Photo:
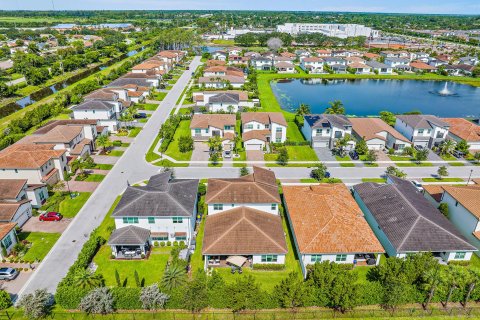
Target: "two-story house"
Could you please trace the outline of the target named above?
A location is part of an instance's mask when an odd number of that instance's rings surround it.
[[[307,71],[312,74],[323,73],[323,69],[324,63],[323,59],[318,57],[305,57],[301,59],[300,67],[304,70]]]
[[[243,143],[246,150],[263,150],[268,143],[283,143],[286,139],[287,123],[282,113],[278,112],[247,112],[241,114],[242,130]]]
[[[206,77],[227,76],[244,77],[244,74],[242,70],[238,68],[229,66],[211,66],[213,67],[208,67],[204,69],[203,76]]]
[[[274,172],[260,167],[253,167],[253,173],[239,178],[229,179],[209,179],[205,202],[208,206],[208,215],[206,219],[202,250],[205,262],[205,268],[220,266],[235,265],[239,267],[257,264],[285,264],[285,256],[288,251],[282,224],[282,219],[279,213],[278,208],[281,202]]]
[[[211,54],[212,59],[216,60],[225,61],[227,60],[227,52],[219,50],[212,53]]]
[[[198,83],[206,88],[219,89],[228,89],[230,85],[233,88],[241,88],[245,83],[245,78],[242,76],[233,76],[227,75],[229,76],[217,76],[201,77],[198,79]]]
[[[12,250],[14,246],[18,243],[16,229],[17,224],[15,223],[6,223],[4,224],[0,224],[0,240],[2,247],[6,249],[5,250],[6,255],[4,257],[4,254],[3,250],[0,250],[0,258],[2,259],[6,259]]]
[[[446,139],[449,132],[450,124],[433,115],[398,115],[395,124],[394,128],[404,136],[416,146],[431,148],[438,145]]]
[[[182,241],[189,246],[193,235],[197,210],[198,179],[171,179],[171,172],[166,172],[151,177],[146,186],[129,186],[126,190],[112,214],[116,228],[112,233],[108,243],[111,247],[113,255],[117,258],[124,258],[130,254],[137,258],[142,255],[146,255],[154,242]]]
[[[301,130],[306,140],[311,142],[312,147],[317,148],[335,148],[335,140],[344,138],[346,134],[352,135],[352,124],[347,117],[343,115],[327,114],[313,114],[304,116],[304,125]]]
[[[473,152],[480,151],[480,126],[474,123],[463,118],[442,118],[441,120],[449,124],[450,125],[448,134],[451,139],[458,143],[463,140],[467,142],[469,146],[469,150],[473,153]]]
[[[390,57],[392,58],[385,58],[385,59],[384,63],[394,69],[401,69],[410,68],[409,64],[411,60],[404,58]]]
[[[270,70],[272,69],[274,64],[273,59],[267,57],[261,56],[255,56],[257,57],[252,57],[250,60],[250,66],[257,70]]]
[[[73,119],[82,119],[97,120],[98,125],[108,127],[109,132],[117,132],[119,125],[119,121],[117,115],[116,109],[116,105],[110,102],[98,100],[89,100],[77,105],[70,108],[73,112]]]
[[[190,127],[191,131],[191,135],[195,141],[207,141],[209,138],[217,136],[222,138],[224,144],[230,144],[234,141],[235,133],[236,118],[235,114],[194,114],[191,121]]]
[[[254,102],[248,100],[248,91],[232,90],[225,91],[213,91],[195,92],[192,94],[193,100],[197,106],[205,106],[209,112],[231,112],[235,113],[241,110],[246,107],[249,108],[254,106]]]
[[[371,60],[366,62],[366,64],[370,67],[371,67],[374,72],[381,75],[384,74],[392,74],[393,70],[393,68],[385,64],[374,60]]]

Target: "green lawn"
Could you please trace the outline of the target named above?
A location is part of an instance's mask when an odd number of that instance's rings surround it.
[[[188,161],[191,159],[192,151],[184,153],[180,152],[178,145],[180,136],[191,136],[190,126],[191,120],[181,120],[176,130],[173,139],[170,143],[165,153],[168,156],[180,161]]]
[[[224,158],[220,157],[219,156],[218,161],[216,164],[211,161],[211,159],[209,159],[210,162],[208,163],[208,167],[223,167],[223,163],[220,161],[223,161],[223,159]]]
[[[428,162],[421,162],[419,163],[410,157],[398,156],[392,155],[387,156],[393,161],[409,161],[407,162],[395,162],[395,165],[399,167],[418,167],[433,166],[432,163]]]
[[[39,260],[43,260],[44,258],[51,249],[55,243],[59,238],[61,234],[59,233],[53,233],[31,232],[22,232],[18,234],[19,240],[26,240],[32,243],[32,245],[23,258],[23,260],[30,261]]]
[[[386,179],[382,178],[361,178],[362,182],[368,182],[381,183],[385,183],[386,181]]]
[[[309,146],[286,146],[288,153],[289,157],[289,161],[318,161],[318,158],[313,149]],[[277,154],[265,154],[264,156],[264,160],[267,161],[276,161],[278,156]],[[310,167],[313,164],[309,164]]]
[[[96,164],[94,168],[94,169],[105,170],[110,170],[114,167],[113,166],[112,164]]]
[[[464,180],[465,179],[459,178],[452,177],[452,178],[445,177],[443,178],[422,178],[422,181],[427,182],[463,182]]]
[[[156,160],[160,159],[160,157],[158,154],[154,153],[155,148],[158,143],[159,139],[160,141],[160,136],[157,135],[149,149],[146,155],[146,161],[148,162],[152,162]]]
[[[97,174],[91,174],[83,181],[90,182],[102,182],[105,177],[105,175]]]
[[[454,155],[448,154],[447,155],[443,155],[439,156],[444,160],[449,161],[458,161],[458,159],[453,156]]]
[[[366,161],[366,155],[360,155],[359,158],[359,160],[363,161],[364,163],[363,165],[366,167],[378,167],[378,164],[374,162],[370,162]]]
[[[167,94],[167,92],[157,92],[154,96],[154,100],[159,101],[163,101],[163,100]]]
[[[299,182],[304,183],[318,183],[318,181],[316,179],[312,178],[304,178],[299,180],[301,181]]]
[[[465,166],[465,164],[461,162],[457,161],[455,162],[448,162],[448,165],[451,166]]]
[[[129,130],[128,138],[129,137],[135,137],[139,134],[142,129],[138,127],[136,127]]]
[[[240,151],[237,153],[241,156],[237,158],[233,158],[233,166],[236,167],[242,167],[246,165],[245,163],[237,163],[235,162],[242,161],[246,161],[246,151]]]
[[[66,218],[72,218],[76,216],[76,215],[80,210],[92,194],[89,192],[80,192],[76,197],[72,199],[68,196],[61,202],[60,201],[59,209],[60,213]]]
[[[304,142],[305,140],[305,138],[303,136],[303,135],[297,125],[294,121],[289,121],[287,124],[287,138],[289,141],[300,142]]]
[[[355,167],[355,166],[354,162],[353,164],[351,159],[348,155],[344,157],[336,156],[335,155],[335,159],[340,162],[341,162],[340,165],[342,167]]]
[[[107,155],[109,156],[120,157],[123,155],[124,151],[120,150],[114,150],[110,151]]]
[[[227,46],[231,46],[235,45],[235,41],[233,40],[216,39],[211,41],[213,42],[211,43],[218,45]]]
[[[138,104],[137,106],[139,110],[154,111],[158,108],[159,105],[157,104],[153,104],[149,103],[151,104]]]

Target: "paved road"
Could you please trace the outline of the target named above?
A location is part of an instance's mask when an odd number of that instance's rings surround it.
[[[184,72],[162,102],[143,129],[107,176],[98,187],[49,253],[37,270],[22,289],[20,295],[32,292],[36,289],[46,288],[50,292],[54,293],[59,282],[66,274],[69,268],[73,263],[92,230],[100,224],[118,195],[122,193],[127,186],[127,181],[130,182],[148,179],[151,175],[157,173],[159,168],[145,162],[145,155],[163,123],[167,118],[183,90],[191,78],[191,72]],[[195,57],[190,65],[190,70],[195,70],[200,63],[200,57]]]
[[[16,84],[18,84],[26,81],[25,77],[22,77],[20,78],[6,82],[5,84],[8,86],[18,85]]]

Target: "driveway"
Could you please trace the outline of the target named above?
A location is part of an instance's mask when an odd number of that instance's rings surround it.
[[[428,158],[427,156],[427,161],[444,161],[440,156],[430,149],[429,148]]]
[[[209,147],[207,143],[203,142],[194,142],[194,149],[192,153],[191,161],[209,161]],[[194,163],[193,166],[208,166],[208,163]]]
[[[264,161],[264,152],[259,150],[248,150],[247,149],[246,154],[247,161]]]
[[[21,289],[25,284],[27,281],[35,271],[21,271],[20,273],[15,280],[9,281],[0,281],[0,285],[2,289],[9,293],[12,299],[12,300],[16,299],[18,294]]]
[[[72,219],[70,218],[64,218],[60,221],[56,222],[50,221],[43,222],[39,221],[38,217],[32,217],[22,226],[22,231],[27,232],[34,232],[57,233],[63,233],[66,229],[70,223]]]
[[[327,148],[313,148],[319,160],[323,162],[324,161],[336,161],[336,159],[334,155],[333,156],[332,151]]]

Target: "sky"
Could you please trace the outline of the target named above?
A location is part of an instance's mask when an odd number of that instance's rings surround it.
[[[480,14],[480,0],[344,0],[340,1],[324,0],[243,0],[239,1],[225,0],[78,0],[0,0],[0,9],[7,10],[52,10],[54,2],[55,10],[103,10],[107,9],[122,10],[198,10],[256,10],[323,11],[370,12],[420,13],[461,14]]]

